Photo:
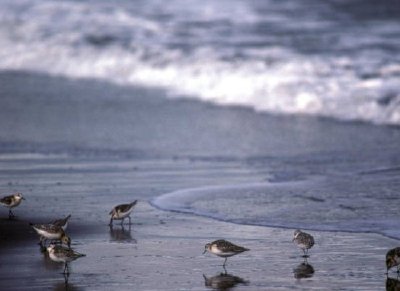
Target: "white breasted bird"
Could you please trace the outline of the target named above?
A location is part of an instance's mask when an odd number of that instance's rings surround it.
[[[206,244],[205,247],[203,254],[207,252],[207,251],[221,257],[226,258],[223,264],[224,268],[228,257],[233,256],[246,251],[250,250],[246,248],[241,246],[236,245],[228,241],[221,239]]]
[[[110,221],[109,226],[112,226],[113,222],[113,220],[121,220],[121,226],[123,223],[125,218],[129,217],[129,224],[131,224],[131,219],[130,215],[133,209],[137,202],[137,200],[136,200],[131,203],[127,204],[121,204],[114,207],[110,212],[111,217]]]
[[[77,259],[81,257],[85,256],[85,254],[82,254],[75,251],[70,248],[67,248],[63,246],[59,245],[50,244],[47,248],[48,253],[51,260],[58,262],[64,263],[64,269],[63,273],[65,274],[69,274],[69,272],[68,263]]]
[[[387,272],[393,267],[397,266],[397,273],[400,273],[400,247],[396,247],[388,251],[386,255],[386,262]]]
[[[68,237],[64,231],[61,226],[57,226],[53,224],[34,224],[30,223],[34,230],[39,234],[40,238],[39,244],[43,247],[43,241],[44,243],[48,240],[58,240],[62,243],[66,244],[69,248],[71,244],[71,239]]]
[[[6,207],[9,208],[9,218],[15,217],[11,209],[18,206],[21,202],[23,200],[25,200],[21,193],[17,193],[7,196],[4,197],[0,199],[0,204],[1,204]]]
[[[314,243],[314,239],[313,236],[305,232],[303,232],[300,230],[295,230],[294,234],[293,241],[299,248],[303,250],[303,257],[308,257],[308,250],[313,247]]]

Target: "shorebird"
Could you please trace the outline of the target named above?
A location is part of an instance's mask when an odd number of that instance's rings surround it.
[[[15,217],[15,216],[12,211],[11,208],[13,208],[17,206],[21,203],[22,200],[25,200],[21,193],[17,193],[7,196],[4,197],[0,199],[0,204],[1,204],[6,207],[9,208],[9,218]]]
[[[47,250],[49,254],[50,259],[56,262],[61,262],[65,264],[63,273],[65,274],[69,274],[69,272],[68,263],[77,259],[86,255],[76,252],[70,248],[67,248],[63,246],[59,245],[50,244],[47,248]]]
[[[115,206],[110,212],[109,215],[111,215],[109,226],[112,226],[113,222],[113,220],[121,220],[121,226],[123,223],[125,218],[128,217],[129,219],[129,224],[131,224],[131,221],[130,214],[132,211],[137,202],[137,200],[134,201],[134,202],[127,204],[123,204]]]
[[[218,256],[225,258],[223,265],[224,268],[228,257],[236,255],[245,251],[249,251],[250,250],[241,246],[238,246],[228,241],[221,239],[222,240],[217,240],[212,242],[205,245],[205,249],[203,253],[210,252]]]
[[[56,226],[59,226],[65,231],[68,225],[68,221],[71,216],[72,215],[68,215],[68,216],[62,219],[58,219],[53,221],[54,222],[50,223]]]
[[[390,268],[397,266],[397,273],[400,273],[400,247],[396,247],[396,248],[389,250],[386,255],[386,262],[387,272],[388,272]]]
[[[293,242],[296,243],[299,248],[302,249],[304,254],[303,257],[308,257],[308,251],[314,244],[314,240],[313,236],[300,230],[296,230],[294,233]]]
[[[61,226],[57,226],[52,224],[34,224],[30,223],[30,224],[39,235],[40,236],[40,240],[39,244],[43,247],[43,241],[46,242],[46,240],[58,240],[62,243],[66,244],[70,248],[71,240],[65,233]]]

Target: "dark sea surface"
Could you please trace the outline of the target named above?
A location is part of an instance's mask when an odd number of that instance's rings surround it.
[[[251,0],[169,0],[106,1],[102,0],[66,1],[0,0],[0,70],[29,70],[75,78],[97,78],[116,83],[163,87],[171,99],[177,96],[209,101],[221,105],[241,105],[260,111],[282,114],[297,114],[330,117],[341,120],[360,120],[377,124],[400,124],[400,5],[398,0],[377,1],[373,0],[331,0],[327,1],[311,0],[282,1],[274,0],[259,1]]]

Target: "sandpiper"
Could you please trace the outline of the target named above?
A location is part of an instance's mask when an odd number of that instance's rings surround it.
[[[21,193],[17,193],[7,196],[4,197],[0,199],[0,204],[1,204],[6,207],[9,208],[9,217],[10,219],[15,216],[12,211],[11,208],[13,208],[17,206],[21,203],[22,200],[25,200]]]
[[[68,216],[62,219],[58,219],[53,221],[54,222],[50,223],[56,226],[59,226],[65,231],[68,225],[68,221],[71,216],[72,215],[68,215]]]
[[[302,249],[304,254],[303,257],[308,257],[308,251],[314,244],[314,240],[313,236],[300,230],[295,230],[293,240],[294,244],[295,242],[299,248]]]
[[[112,226],[113,222],[113,220],[121,220],[121,225],[122,225],[125,218],[128,217],[129,219],[129,224],[131,224],[131,221],[130,214],[132,211],[137,202],[137,200],[134,201],[134,202],[127,204],[123,204],[115,206],[110,212],[111,217],[109,225]]]
[[[400,247],[396,247],[396,248],[389,250],[386,255],[386,262],[387,272],[388,272],[390,268],[397,266],[397,273],[400,273]]]
[[[234,244],[228,241],[221,239],[206,244],[205,247],[203,254],[207,252],[208,251],[218,256],[225,258],[223,265],[224,268],[228,257],[241,253],[245,251],[249,251],[249,249]]]
[[[40,240],[39,244],[43,247],[43,241],[46,242],[46,240],[58,240],[67,245],[70,247],[71,241],[71,240],[65,233],[61,226],[57,226],[52,224],[34,224],[30,223],[30,224],[39,235],[40,236]]]
[[[85,254],[83,254],[76,252],[70,248],[67,248],[63,246],[59,245],[50,244],[47,248],[47,250],[49,254],[50,259],[56,262],[61,262],[65,264],[63,273],[69,274],[69,272],[68,263],[77,259],[77,258],[85,256]]]

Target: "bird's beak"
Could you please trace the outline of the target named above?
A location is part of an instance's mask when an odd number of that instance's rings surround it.
[[[23,197],[20,199],[25,200],[27,200]]]
[[[204,255],[207,251],[206,249],[205,249],[202,254]]]

